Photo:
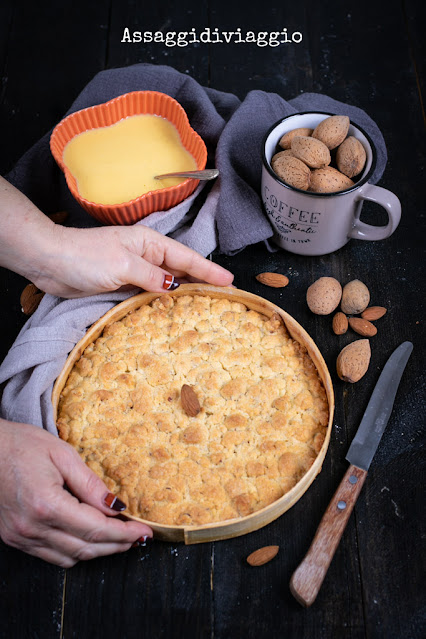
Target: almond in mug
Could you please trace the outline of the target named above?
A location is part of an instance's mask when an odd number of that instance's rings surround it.
[[[307,136],[307,137],[312,135],[313,129],[307,128],[299,128],[288,132],[282,136],[279,142],[279,146],[284,149],[290,149],[292,140],[296,136]]]
[[[328,149],[332,150],[339,146],[345,139],[348,133],[350,122],[349,116],[343,116],[335,115],[322,120],[315,128],[312,134],[312,137],[321,141],[326,145]]]
[[[275,123],[266,133],[263,144],[263,160],[261,190],[261,197],[266,214],[274,230],[273,240],[278,246],[296,254],[318,256],[336,251],[352,239],[367,241],[377,241],[389,237],[398,226],[401,214],[401,205],[397,197],[389,191],[369,183],[374,171],[377,158],[377,151],[372,141],[364,131],[345,117],[332,120],[333,114],[311,112],[291,115]],[[289,184],[283,177],[278,177],[272,166],[272,159],[276,154],[279,141],[288,133],[301,128],[317,129],[316,136],[294,136],[291,150],[302,163],[300,147],[308,144],[312,155],[312,143],[322,143],[328,151],[340,143],[349,135],[359,140],[365,150],[366,156],[365,165],[355,184],[348,176],[327,164],[327,155],[322,156],[322,168],[310,170],[308,190],[306,186],[308,175],[305,169],[299,168],[306,177],[303,187]],[[384,208],[388,217],[388,224],[378,227],[361,222],[360,218],[362,203],[364,199],[373,201]],[[316,179],[321,178],[318,190],[312,190]],[[327,117],[331,120],[327,125],[319,126]],[[327,175],[318,172],[327,170]],[[334,177],[330,184],[331,171]]]
[[[272,167],[275,172],[286,184],[302,190],[305,190],[309,189],[311,172],[308,166],[304,162],[285,151],[277,154],[272,159]]]
[[[309,190],[318,193],[334,193],[342,191],[349,188],[354,185],[352,180],[332,167],[326,166],[312,171],[311,176]]]
[[[291,145],[291,150],[295,156],[297,158],[306,164],[309,168],[322,168],[330,164],[331,158],[328,148],[322,142],[311,137],[301,136],[297,136],[293,138]]]
[[[365,165],[366,159],[366,153],[364,148],[360,141],[353,136],[348,136],[338,148],[336,155],[336,162],[338,170],[349,178],[352,178],[360,174]]]

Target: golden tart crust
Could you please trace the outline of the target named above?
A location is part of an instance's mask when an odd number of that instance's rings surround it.
[[[306,349],[291,338],[278,315],[268,318],[238,302],[199,295],[163,295],[106,327],[101,336],[88,346],[71,371],[60,396],[57,425],[60,436],[75,447],[83,459],[105,482],[108,488],[127,504],[129,513],[153,522],[182,526],[207,524],[245,516],[272,503],[292,488],[312,465],[324,441],[329,414],[325,390]],[[183,409],[180,395],[183,384],[191,385],[202,407],[196,417],[188,416]]]

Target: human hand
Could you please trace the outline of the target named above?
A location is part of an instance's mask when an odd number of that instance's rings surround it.
[[[114,518],[123,502],[113,502],[113,496],[99,477],[88,468],[71,446],[36,426],[0,420],[0,536],[5,543],[44,560],[65,568],[73,566],[78,561],[126,551],[136,542],[145,537],[152,537],[152,530],[144,524],[134,521],[124,521]],[[64,489],[65,483],[73,494]]]
[[[24,276],[45,292],[64,297],[78,297],[111,291],[130,285],[156,292],[177,288],[175,277],[198,280],[220,286],[229,286],[234,277],[229,271],[203,257],[191,249],[142,225],[105,227],[88,229],[68,228],[55,224],[45,215],[24,195],[0,176],[0,264]]]
[[[85,229],[64,228],[56,225],[50,247],[50,252],[45,251],[38,256],[34,263],[35,271],[30,278],[41,290],[63,297],[77,297],[115,290],[123,286],[132,285],[150,291],[158,292],[175,289],[178,285],[175,278],[193,279],[221,286],[229,286],[233,280],[232,273],[178,242],[142,225],[127,227],[122,226]]]

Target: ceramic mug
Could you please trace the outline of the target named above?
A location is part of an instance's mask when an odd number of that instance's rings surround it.
[[[376,164],[376,150],[371,139],[358,125],[350,124],[348,134],[357,138],[364,146],[366,153],[366,163],[362,174],[353,186],[340,192],[330,193],[313,193],[301,190],[286,184],[276,175],[271,166],[271,159],[278,150],[277,146],[280,139],[286,132],[302,127],[314,128],[323,120],[333,114],[318,112],[310,112],[291,115],[281,120],[270,128],[264,139],[261,189],[262,201],[267,215],[275,231],[273,239],[275,243],[293,253],[312,256],[328,254],[342,247],[352,238],[363,240],[381,240],[390,236],[398,226],[401,214],[401,204],[397,197],[388,190],[368,183]],[[359,221],[364,199],[374,202],[386,209],[388,221],[387,226],[375,226]]]

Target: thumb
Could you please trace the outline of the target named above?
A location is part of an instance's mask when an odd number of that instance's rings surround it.
[[[125,512],[127,505],[110,492],[106,485],[98,475],[88,467],[73,448],[68,444],[64,442],[59,442],[64,445],[57,456],[52,459],[54,463],[64,480],[71,493],[81,501],[96,508],[105,514],[111,515]]]
[[[175,277],[167,271],[158,266],[152,264],[140,256],[135,255],[131,255],[128,264],[128,271],[126,275],[127,282],[135,285],[147,291],[158,292],[175,290],[179,285]]]

